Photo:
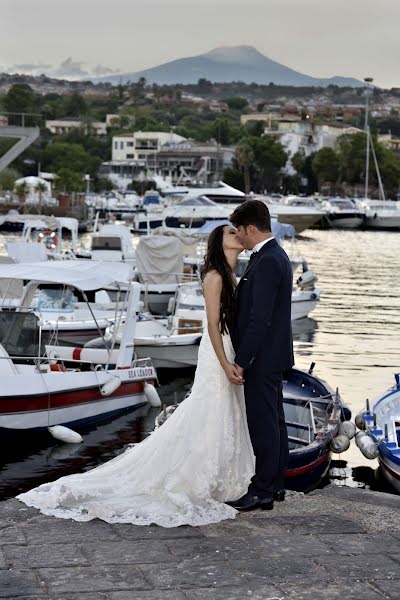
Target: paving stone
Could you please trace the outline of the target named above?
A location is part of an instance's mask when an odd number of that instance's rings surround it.
[[[22,568],[28,566],[31,568],[73,566],[89,564],[87,560],[82,553],[78,545],[71,544],[55,545],[51,545],[47,544],[24,546],[19,546],[15,545],[5,546],[3,550],[8,567],[13,568]]]
[[[400,567],[398,563],[386,556],[376,553],[375,555],[369,554],[347,556],[345,560],[341,559],[333,555],[329,555],[314,558],[315,561],[337,578],[373,581],[383,579],[400,579]]]
[[[296,557],[300,558],[308,556],[316,556],[334,553],[332,549],[320,539],[315,536],[307,535],[309,536],[296,534],[291,536],[287,535],[281,536],[258,537],[248,541],[250,548],[260,554],[261,558],[291,558]],[[326,536],[321,536],[322,540]]]
[[[196,539],[172,540],[168,542],[168,546],[173,554],[181,559],[189,557],[201,557],[211,562],[215,560],[227,560],[242,559],[244,555],[248,558],[259,558],[259,552],[252,547],[252,543],[243,539],[231,538],[211,538],[200,540]]]
[[[376,534],[347,534],[345,537],[341,535],[334,535],[330,534],[321,536],[321,539],[338,554],[343,555],[359,554],[394,553],[400,553],[400,540],[387,533],[382,533]]]
[[[108,593],[103,592],[89,593],[85,593],[83,599],[81,591],[77,594],[72,593],[68,594],[56,594],[51,596],[51,600],[110,600],[110,597]],[[128,592],[131,600],[135,600],[137,599],[132,597],[132,592]],[[19,598],[15,600],[20,600]]]
[[[166,528],[155,526],[140,526],[121,524],[113,524],[112,526],[114,531],[123,538],[131,540],[162,539],[187,538],[203,538],[204,536],[200,528],[184,526],[173,528]]]
[[[136,568],[130,565],[126,568],[113,566],[99,566],[93,567],[53,568],[41,569],[38,571],[40,579],[46,583],[49,590],[50,594],[72,592],[97,592],[113,590],[145,590],[151,587],[145,580]]]
[[[394,600],[398,600],[400,597],[400,580],[381,580],[374,582],[374,587],[381,591],[388,597]],[[363,600],[367,600],[364,597]]]
[[[318,534],[322,535],[327,534],[339,534],[364,533],[365,529],[359,524],[351,520],[329,515],[314,515],[310,516],[298,516],[274,517],[273,520],[283,527],[287,533],[297,533],[307,535]]]
[[[333,579],[324,569],[319,566],[312,563],[310,559],[306,559],[299,560],[298,556],[292,559],[286,558],[272,559],[267,556],[263,559],[253,560],[230,561],[230,565],[237,574],[244,576],[251,582],[270,584],[275,584],[281,582],[305,583],[325,581]]]
[[[26,538],[22,529],[18,526],[14,525],[1,530],[0,537],[0,542],[1,546],[9,544],[26,544],[27,542]],[[42,537],[43,539],[43,532]]]
[[[111,593],[110,600],[187,600],[187,596],[180,591],[176,590],[153,590],[149,591],[143,591],[135,592],[134,597],[131,592],[117,592]]]
[[[213,562],[209,560],[195,558],[191,558],[183,561],[177,564],[159,564],[156,569],[149,565],[139,565],[140,570],[149,581],[157,588],[179,588],[214,587],[242,585],[244,578],[233,571],[230,566],[221,561]]]
[[[87,542],[87,540],[98,541],[118,541],[118,537],[109,524],[99,520],[95,520],[88,522],[78,522],[70,520],[50,518],[40,518],[37,520],[33,520],[28,524],[25,525],[24,530],[30,544],[39,544],[43,542],[45,532],[46,543],[50,544]]]
[[[234,523],[226,521],[220,523],[204,526],[201,527],[201,533],[208,538],[213,537],[223,537],[236,538],[234,537],[244,538],[263,535],[267,536],[284,534],[285,532],[283,528],[275,522],[269,521],[265,519],[249,519],[240,515],[235,521]]]
[[[367,583],[352,582],[348,583],[340,582],[308,584],[304,586],[294,586],[296,587],[284,585],[279,586],[285,594],[284,599],[287,600],[374,600],[383,600],[383,595],[376,591]]]
[[[11,499],[9,500],[0,502],[0,510],[1,520],[7,522],[13,521],[15,522],[26,521],[32,517],[39,514],[38,510],[27,506],[21,502],[15,499]]]
[[[111,564],[148,563],[155,564],[165,562],[171,562],[179,560],[170,551],[168,546],[165,541],[156,540],[136,541],[134,543],[131,541],[120,540],[119,542],[111,542],[92,544],[84,544],[81,546],[82,550],[92,564]]]
[[[6,598],[8,599],[14,597],[20,598],[22,596],[38,596],[42,598],[45,596],[45,593],[40,585],[36,576],[32,571],[26,569],[22,570],[0,570],[0,598]]]
[[[266,585],[255,587],[247,584],[239,588],[227,588],[211,589],[187,590],[186,593],[189,600],[246,600],[247,598],[250,600],[285,600],[282,592],[272,585]]]

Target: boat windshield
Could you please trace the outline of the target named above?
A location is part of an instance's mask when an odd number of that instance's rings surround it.
[[[78,299],[70,288],[66,287],[54,288],[49,288],[41,288],[36,295],[32,303],[32,306],[40,311],[49,312],[53,311],[58,312],[73,312],[77,303]]]
[[[93,236],[92,240],[91,249],[97,251],[101,250],[118,251],[122,251],[122,242],[120,237],[114,236]]]
[[[37,316],[32,312],[24,312],[0,311],[0,342],[10,356],[15,356],[30,357],[39,356],[39,329]]]
[[[343,209],[355,209],[354,205],[350,200],[346,199],[332,199],[328,202],[330,202],[330,204],[338,208]]]

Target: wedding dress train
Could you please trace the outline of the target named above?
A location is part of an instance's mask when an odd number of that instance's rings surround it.
[[[237,511],[223,502],[236,499],[245,494],[254,472],[254,457],[247,425],[243,387],[230,384],[216,357],[209,336],[205,331],[199,347],[198,365],[191,393],[179,406],[169,419],[146,439],[110,461],[84,473],[63,477],[54,482],[44,484],[18,496],[23,503],[38,509],[44,514],[79,521],[87,521],[98,518],[110,523],[130,523],[140,525],[156,524],[166,527],[185,525],[197,526],[235,517]],[[234,354],[230,337],[224,334],[223,341],[228,361],[233,362]]]

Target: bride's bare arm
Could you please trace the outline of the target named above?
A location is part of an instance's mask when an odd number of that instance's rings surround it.
[[[220,306],[222,286],[222,277],[215,271],[209,271],[204,279],[203,284],[204,293],[208,326],[208,331],[214,350],[218,359],[228,378],[231,383],[241,384],[243,381],[239,376],[236,367],[227,360],[223,344],[222,337],[220,330]]]

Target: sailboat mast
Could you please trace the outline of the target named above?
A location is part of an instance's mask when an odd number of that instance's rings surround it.
[[[367,77],[363,79],[367,85],[366,88],[366,97],[365,120],[364,127],[366,135],[366,154],[365,177],[365,199],[368,199],[369,177],[369,168],[370,156],[369,158],[370,150],[370,133],[368,121],[369,97],[370,88],[369,85],[373,82],[373,78]]]

